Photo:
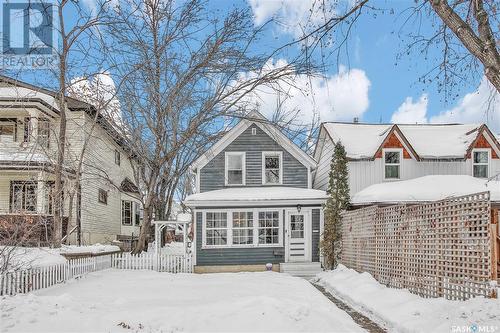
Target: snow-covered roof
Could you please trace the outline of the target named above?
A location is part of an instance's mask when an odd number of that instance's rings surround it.
[[[481,126],[476,124],[430,124],[408,125],[348,123],[324,123],[323,125],[327,132],[334,142],[340,141],[345,146],[348,158],[355,159],[368,159],[373,158],[378,149],[382,144],[392,129],[397,127],[419,158],[426,159],[449,158],[464,158],[469,147],[477,136],[478,132],[476,130]]]
[[[462,124],[442,125],[435,124],[431,125],[398,125],[403,134],[409,142],[420,158],[463,158],[466,152],[477,136],[477,131],[474,131],[481,125],[473,124]]]
[[[10,151],[0,150],[0,163],[5,162],[20,162],[25,163],[29,162],[42,163],[46,163],[51,162],[46,155],[41,153],[35,153],[28,151],[25,152],[21,151]]]
[[[424,202],[440,200],[451,197],[489,191],[491,201],[500,202],[500,181],[496,180],[489,180],[481,179],[466,175],[431,175],[403,181],[381,183],[370,186],[358,192],[352,197],[351,202],[354,205],[366,205],[376,203],[392,204],[397,203]]]
[[[384,140],[392,125],[384,124],[334,123],[324,123],[324,127],[334,142],[341,141],[345,148],[348,158],[357,159],[363,159],[372,158]]]
[[[268,187],[248,187],[228,188],[204,192],[190,195],[185,199],[184,203],[189,206],[232,206],[244,204],[268,204],[272,201],[273,204],[280,203],[303,204],[312,203],[322,203],[326,200],[327,196],[326,192],[321,190],[278,186]]]

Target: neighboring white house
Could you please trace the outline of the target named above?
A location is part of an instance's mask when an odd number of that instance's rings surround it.
[[[406,180],[429,175],[468,175],[486,179],[500,174],[500,144],[486,125],[463,124],[435,124],[413,125],[346,123],[329,122],[321,125],[319,136],[314,157],[319,163],[314,175],[313,188],[326,190],[328,185],[328,178],[334,143],[340,141],[345,147],[348,159],[349,181],[351,196],[369,186],[375,184],[400,180]]]
[[[65,161],[64,218],[63,231],[73,231],[79,218],[81,225],[83,242],[87,244],[112,241],[120,236],[138,235],[140,228],[142,210],[137,199],[138,188],[134,183],[133,160],[121,137],[103,116],[99,116],[95,127],[96,111],[90,104],[67,97],[67,156]],[[32,222],[47,226],[49,232],[53,214],[52,196],[54,179],[53,170],[56,157],[60,113],[56,93],[0,75],[0,219],[29,218]],[[80,192],[75,189],[74,184],[78,162],[86,141],[87,145],[83,153]],[[69,204],[70,193],[74,193],[71,217]],[[73,232],[68,238],[73,244],[76,236]]]

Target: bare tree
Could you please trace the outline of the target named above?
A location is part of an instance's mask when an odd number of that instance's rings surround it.
[[[128,140],[140,163],[137,172],[137,183],[141,185],[141,199],[144,209],[144,221],[135,252],[143,251],[147,246],[153,213],[157,212],[159,218],[168,216],[176,188],[192,162],[214,142],[237,117],[244,117],[247,110],[241,109],[238,102],[262,84],[272,84],[281,80],[291,80],[295,75],[312,72],[313,66],[308,67],[298,58],[281,67],[265,66],[273,61],[266,55],[260,54],[252,48],[263,30],[254,28],[248,9],[233,9],[224,17],[209,11],[200,0],[185,1],[133,0],[124,3],[116,9],[116,16],[124,23],[108,27],[116,45],[113,53],[121,76],[127,75],[120,94],[125,125],[123,134]],[[244,72],[256,72],[255,76],[241,81],[239,75]]]

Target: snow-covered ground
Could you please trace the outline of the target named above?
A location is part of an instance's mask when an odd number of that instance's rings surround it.
[[[318,274],[319,282],[326,289],[375,321],[392,331],[399,332],[468,332],[472,333],[481,332],[500,332],[500,299],[487,299],[479,297],[465,301],[450,301],[443,298],[422,298],[405,290],[389,288],[380,284],[368,273],[359,273],[341,265],[335,270]]]
[[[363,330],[347,314],[339,309],[305,280],[274,272],[203,274],[173,274],[144,271],[116,270],[112,269],[93,273],[79,279],[30,294],[5,297],[0,300],[0,310],[2,317],[0,324],[0,332],[210,332],[260,332],[265,331],[298,332],[358,332]]]
[[[119,251],[120,247],[113,245],[109,245],[96,244],[87,246],[64,245],[60,248],[36,247],[16,247],[9,250],[2,251],[5,247],[0,248],[0,266],[3,266],[3,261],[8,259],[8,266],[11,268],[21,269],[35,267],[39,267],[60,264],[64,264],[66,261],[65,257],[60,254],[68,253],[89,253],[94,254]]]

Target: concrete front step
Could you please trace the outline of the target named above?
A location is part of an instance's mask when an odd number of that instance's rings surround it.
[[[280,272],[289,274],[293,276],[301,277],[309,279],[313,277],[318,273],[322,272],[321,264],[316,262],[312,263],[280,263]]]

